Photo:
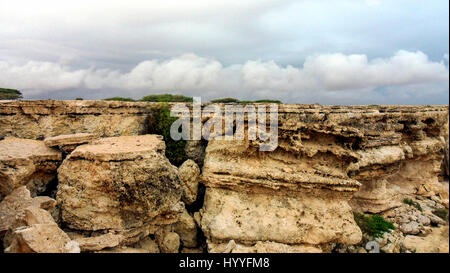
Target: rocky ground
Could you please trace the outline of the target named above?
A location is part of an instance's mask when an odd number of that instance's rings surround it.
[[[176,168],[165,156],[166,145],[162,138],[147,131],[153,105],[111,102],[42,102],[0,103],[0,238],[3,252],[119,252],[123,253],[226,252],[358,252],[448,252],[448,212],[449,200],[448,177],[448,107],[362,107],[333,107],[290,105],[280,106],[278,148],[272,152],[259,152],[259,140],[225,141],[188,141],[185,149],[188,160]]]

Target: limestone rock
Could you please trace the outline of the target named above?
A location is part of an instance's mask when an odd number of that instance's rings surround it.
[[[72,240],[55,224],[36,224],[29,227],[23,227],[19,228],[14,231],[14,239],[10,246],[4,250],[9,253],[65,253],[73,250],[72,245],[68,243]]]
[[[199,248],[182,248],[181,252],[179,253],[203,253],[203,249]]]
[[[49,137],[44,140],[45,145],[49,147],[59,147],[59,149],[66,153],[69,153],[73,151],[79,145],[88,143],[96,138],[97,138],[94,134],[84,133],[76,133],[78,134],[62,135],[61,135],[53,137]]]
[[[160,251],[158,245],[155,240],[151,239],[150,237],[146,237],[137,243],[136,246],[137,248],[146,250],[149,253],[160,253]]]
[[[122,246],[123,247],[118,247],[106,249],[98,251],[95,252],[97,253],[149,253],[147,250],[139,248],[135,248]]]
[[[197,226],[192,216],[185,210],[184,210],[182,214],[179,217],[179,218],[178,222],[174,224],[174,232],[176,232],[180,237],[183,247],[192,248],[194,248],[198,246],[197,237]]]
[[[17,188],[25,185],[30,191],[33,196],[44,191],[47,184],[56,178],[56,170],[62,158],[60,152],[54,149],[48,147],[41,141],[9,137],[0,141],[0,200]]]
[[[187,142],[186,140],[185,152],[188,158],[194,161],[198,166],[202,167],[203,165],[205,154],[206,145],[200,140],[188,140]]]
[[[46,197],[38,197],[32,198],[28,189],[24,185],[14,190],[11,194],[4,198],[0,204],[0,239],[2,239],[6,232],[15,224],[16,218],[21,219],[25,216],[33,217],[30,214],[26,215],[26,209],[31,206],[44,209],[50,212],[52,212],[55,207],[56,201],[50,198]]]
[[[411,222],[403,224],[402,224],[400,228],[403,233],[406,234],[418,234],[420,232],[420,228],[418,223],[416,222]]]
[[[177,253],[179,252],[180,242],[180,237],[177,233],[173,232],[167,232],[169,233],[164,233],[158,236],[157,239],[159,247],[162,253]]]
[[[250,246],[241,244],[236,244],[233,240],[226,244],[218,244],[210,243],[208,244],[209,252],[214,253],[320,253],[323,251],[321,249],[316,247],[305,245],[290,245],[273,242],[263,242],[259,241],[255,244]]]
[[[19,215],[15,222],[10,228],[4,241],[5,247],[5,252],[14,253],[79,253],[80,249],[78,243],[72,241],[66,233],[59,228],[48,211],[42,209],[35,206],[30,206],[25,209],[24,215]]]
[[[201,226],[206,237],[215,240],[233,239],[237,241],[270,241],[288,244],[309,244],[313,245],[336,241],[351,244],[358,243],[361,239],[361,232],[354,222],[350,207],[344,200],[335,199],[299,193],[295,196],[285,196],[271,192],[271,194],[238,192],[225,189],[207,188],[205,201],[202,212]]]
[[[449,231],[448,226],[444,226],[439,228],[433,228],[432,233],[425,237],[421,237],[410,235],[406,236],[403,243],[405,248],[413,252],[420,253],[449,253]]]
[[[112,248],[117,246],[123,241],[123,237],[124,236],[111,233],[107,233],[107,234],[91,237],[87,237],[75,239],[79,246],[81,251],[85,252],[88,251],[96,251],[101,250],[107,248]]]
[[[186,160],[179,168],[179,176],[183,191],[182,199],[188,205],[193,203],[197,199],[198,186],[200,170],[196,163],[192,160]]]
[[[154,135],[142,135],[105,138],[77,147],[64,161],[58,170],[59,183],[58,187],[57,200],[60,205],[62,220],[70,228],[80,230],[107,230],[122,231],[130,229],[138,229],[146,225],[161,225],[174,223],[182,208],[180,203],[181,193],[178,177],[177,168],[171,165],[164,155],[165,145],[160,136]]]
[[[74,101],[58,100],[42,100],[38,101],[0,101],[0,138],[7,136],[13,136],[30,139],[43,139],[47,137],[79,133],[91,133],[100,136],[106,137],[126,135],[136,135],[145,134],[147,130],[148,115],[152,113],[153,109],[157,104],[142,102],[125,102],[96,100],[78,100]]]

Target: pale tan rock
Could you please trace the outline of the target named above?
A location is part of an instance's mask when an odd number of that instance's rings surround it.
[[[361,184],[346,175],[346,165],[352,164],[345,161],[337,168],[326,161],[332,159],[320,154],[320,147],[311,144],[306,147],[306,160],[290,151],[277,150],[268,154],[254,151],[249,141],[219,141],[213,140],[208,143],[201,181],[207,186],[203,208],[201,210],[201,227],[209,243],[213,243],[233,240],[237,242],[255,243],[259,241],[266,241],[294,245],[315,245],[336,242],[355,244],[361,240],[361,231],[354,221],[352,211],[348,201]],[[337,154],[351,156],[351,152],[347,152],[342,149],[327,148]]]
[[[149,253],[147,250],[138,248],[124,247],[115,247],[117,248],[103,249],[105,250],[96,251],[96,253]]]
[[[267,241],[263,242],[259,241],[252,245],[237,244],[232,240],[225,244],[220,244],[208,243],[208,251],[211,253],[322,253],[321,249],[313,246],[303,245],[290,245],[279,243]]]
[[[161,237],[161,238],[156,237],[158,242],[159,248],[160,249],[162,253],[177,253],[179,252],[180,244],[180,237],[177,233],[173,232],[167,232],[169,233],[164,233]]]
[[[199,140],[187,140],[186,143],[185,148],[186,156],[190,159],[194,161],[199,167],[203,166],[203,163],[205,155],[205,150],[206,146],[203,141]]]
[[[106,229],[120,231],[131,229],[138,229],[146,224],[161,225],[174,223],[182,208],[180,201],[181,193],[178,177],[177,168],[170,163],[164,154],[165,146],[161,136],[153,135],[145,135],[141,136],[125,136],[100,139],[88,144],[77,147],[64,161],[58,170],[59,183],[58,187],[57,200],[60,205],[62,220],[70,228],[80,230],[97,230]]]
[[[155,240],[151,239],[150,237],[146,237],[137,243],[136,246],[137,248],[146,250],[149,253],[160,253],[160,251],[158,245]]]
[[[91,237],[78,238],[74,240],[79,244],[80,250],[84,252],[95,251],[101,250],[107,248],[112,248],[118,246],[123,240],[124,239],[122,235],[118,234],[107,233],[107,234]]]
[[[362,235],[359,228],[354,222],[350,207],[345,200],[334,199],[299,193],[295,196],[286,196],[272,192],[268,194],[262,193],[247,193],[215,188],[208,188],[206,192],[205,201],[202,213],[201,226],[206,237],[215,240],[225,240],[233,239],[237,241],[270,241],[288,244],[306,244],[315,245],[335,241],[348,244],[355,244],[360,241]]]
[[[179,217],[178,222],[174,224],[174,232],[176,232],[180,237],[183,247],[191,248],[195,248],[198,246],[197,235],[197,226],[192,216],[191,216],[185,209],[182,214]]]
[[[16,214],[14,222],[10,226],[3,239],[3,244],[5,248],[9,246],[14,239],[15,235],[14,231],[18,228],[24,227],[31,226],[35,224],[56,224],[53,218],[49,212],[34,205],[26,207],[23,212]]]
[[[448,226],[444,226],[439,228],[431,228],[433,229],[431,233],[425,237],[421,237],[410,235],[406,236],[403,243],[405,248],[413,252],[420,253],[449,253],[449,230]]]
[[[46,190],[47,184],[56,178],[56,170],[62,158],[60,152],[54,149],[48,147],[41,141],[16,138],[12,137],[8,137],[0,141],[0,200],[17,188],[25,185],[30,191],[33,196]]]
[[[126,102],[95,100],[77,100],[73,101],[59,100],[43,100],[39,101],[0,101],[0,138],[7,136],[13,136],[31,139],[43,139],[48,137],[78,133],[91,133],[100,136],[105,136],[138,135],[147,133],[148,123],[148,117],[157,105],[156,103],[136,102]]]
[[[199,248],[182,248],[181,252],[179,253],[202,253],[204,252],[203,249]]]
[[[66,153],[69,153],[73,151],[79,145],[88,143],[93,140],[97,138],[97,136],[93,134],[85,133],[76,133],[78,134],[61,135],[53,137],[49,137],[44,140],[45,145],[49,147],[60,147],[58,148]]]
[[[14,232],[14,239],[9,247],[5,249],[5,252],[10,253],[65,253],[73,250],[73,248],[70,244],[66,249],[66,245],[72,240],[54,223],[52,224],[35,224],[28,227],[23,227],[17,228]]]
[[[0,204],[0,239],[2,239],[5,234],[14,224],[17,219],[23,219],[24,216],[31,217],[33,216],[29,214],[31,212],[26,213],[26,209],[31,206],[33,207],[45,209],[46,210],[52,212],[55,207],[56,201],[50,198],[46,197],[38,197],[32,198],[28,189],[24,185],[14,190],[11,194],[4,198]]]
[[[189,159],[182,164],[179,168],[178,172],[183,191],[182,199],[186,204],[190,205],[196,200],[197,196],[200,171],[198,165],[194,161]]]

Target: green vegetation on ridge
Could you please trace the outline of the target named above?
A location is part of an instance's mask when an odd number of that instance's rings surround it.
[[[19,90],[6,88],[0,88],[0,100],[14,100],[23,98],[22,94]]]
[[[182,95],[162,94],[158,94],[160,95],[151,95],[145,96],[139,101],[154,102],[193,102],[193,98]]]
[[[170,116],[170,106],[166,103],[161,104],[155,109],[153,114],[149,123],[149,132],[155,134],[162,135],[166,145],[166,149],[165,154],[166,156],[172,164],[178,167],[186,160],[188,159],[185,150],[186,141],[181,139],[177,141],[173,140],[170,135],[170,128],[173,122],[178,118]]]

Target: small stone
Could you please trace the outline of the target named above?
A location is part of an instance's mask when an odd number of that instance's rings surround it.
[[[424,226],[426,226],[430,225],[431,222],[429,218],[423,215],[419,215],[418,218],[418,222]]]
[[[197,197],[198,187],[198,183],[200,172],[198,165],[192,160],[187,160],[180,166],[178,172],[183,191],[182,199],[187,205],[191,204],[195,201]]]
[[[401,231],[405,234],[418,234],[420,232],[419,225],[417,222],[408,222],[410,223],[402,224],[400,227]]]
[[[180,245],[180,238],[178,234],[173,232],[168,232],[164,237],[159,243],[159,246],[162,253],[178,253]]]

